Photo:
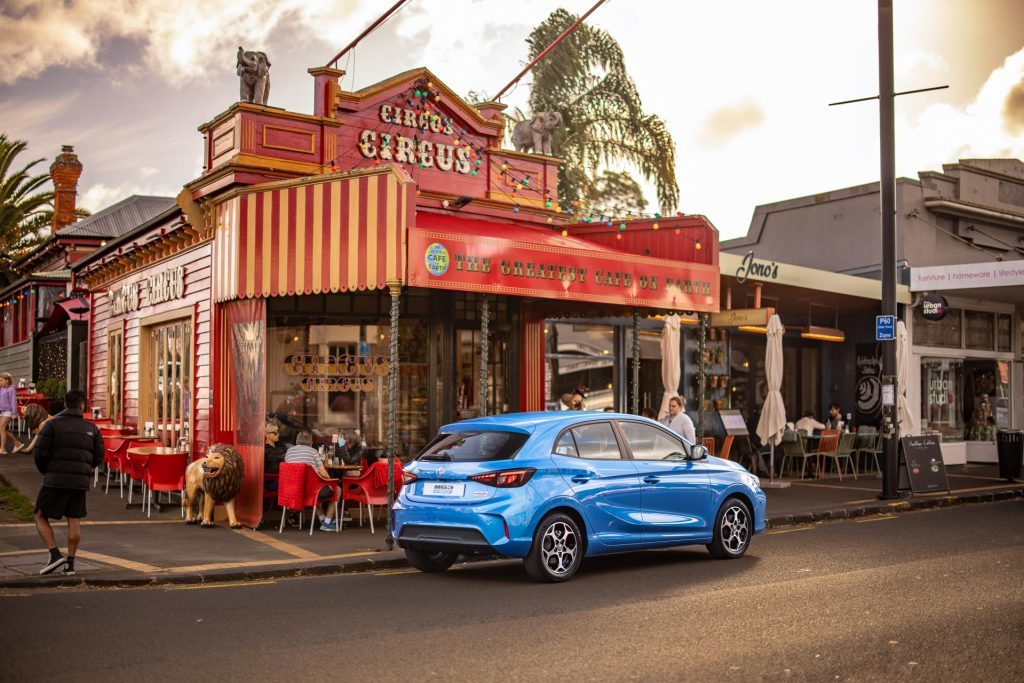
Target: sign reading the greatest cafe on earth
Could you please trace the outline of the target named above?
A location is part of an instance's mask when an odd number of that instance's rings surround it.
[[[718,267],[699,264],[689,264],[628,254],[556,247],[497,238],[449,234],[414,228],[409,232],[409,285],[567,300],[591,301],[672,310],[711,312],[718,310],[719,290]]]

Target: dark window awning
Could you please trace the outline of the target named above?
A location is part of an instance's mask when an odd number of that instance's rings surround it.
[[[89,306],[86,300],[81,296],[55,302],[53,307],[43,327],[39,330],[38,334],[45,334],[60,329],[69,321],[82,321],[88,319]]]

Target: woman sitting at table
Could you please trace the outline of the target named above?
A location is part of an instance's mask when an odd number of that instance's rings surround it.
[[[13,442],[14,446],[12,453],[20,453],[25,447],[8,429],[8,425],[18,414],[18,408],[16,394],[16,390],[13,385],[13,377],[8,373],[2,373],[0,377],[0,454],[6,453],[8,441]]]
[[[24,417],[27,427],[33,435],[33,437],[29,444],[21,449],[16,449],[12,452],[19,452],[22,450],[30,452],[34,450],[40,428],[46,422],[52,417],[45,408],[36,404],[29,404],[24,409]]]

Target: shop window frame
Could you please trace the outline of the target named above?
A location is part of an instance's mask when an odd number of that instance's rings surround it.
[[[196,319],[194,307],[190,306],[146,317],[139,321],[138,343],[139,347],[138,402],[138,429],[141,433],[146,422],[153,422],[156,429],[158,421],[155,412],[155,362],[152,335],[156,328],[167,327],[177,324],[188,323],[187,339],[183,339],[183,344],[187,346],[188,386],[182,386],[182,403],[177,421],[181,422],[181,430],[174,430],[176,436],[168,439],[166,429],[162,432],[157,428],[157,434],[163,445],[177,447],[179,438],[184,437],[189,438],[190,448],[194,438],[195,431],[196,337]],[[186,396],[189,403],[186,407]]]
[[[111,324],[106,328],[107,356],[106,366],[107,370],[105,397],[105,404],[107,416],[115,420],[116,424],[124,424],[124,400],[125,354],[126,322],[122,320]],[[115,402],[112,395],[112,380],[114,359],[113,355],[116,348],[119,365],[117,369],[118,377],[118,386],[119,396],[117,402],[117,410],[113,409]]]

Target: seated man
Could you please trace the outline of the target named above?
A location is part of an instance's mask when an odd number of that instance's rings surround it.
[[[796,430],[802,430],[809,435],[814,433],[814,430],[827,429],[826,425],[820,422],[815,419],[812,411],[805,411],[802,418],[797,421],[794,426]]]
[[[312,434],[308,431],[301,431],[296,436],[296,445],[289,448],[285,453],[284,462],[289,463],[300,463],[309,465],[314,468],[319,476],[324,479],[331,479],[325,468],[318,452],[312,447],[313,439]],[[333,492],[330,487],[326,486],[319,491],[319,499],[318,512],[323,508],[323,514],[319,514],[320,527],[322,531],[336,531],[336,523],[332,517],[333,513],[332,506],[324,502],[331,497]]]
[[[273,474],[278,474],[280,463],[284,461],[284,456],[286,449],[278,444],[280,437],[280,428],[278,424],[275,420],[267,420],[265,427],[264,468],[264,475]],[[278,483],[275,479],[274,481],[265,481],[265,490],[270,491],[276,491]]]

